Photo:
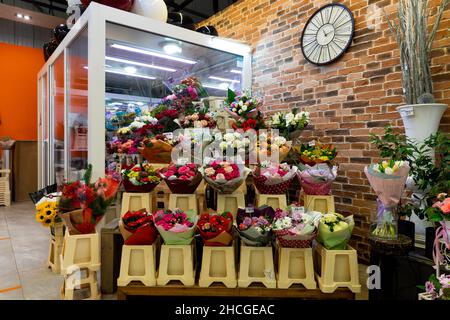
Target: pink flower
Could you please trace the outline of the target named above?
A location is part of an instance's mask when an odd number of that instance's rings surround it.
[[[190,168],[186,166],[183,166],[178,169],[178,173],[181,175],[186,175],[188,171],[189,173],[190,169]]]
[[[189,94],[191,98],[191,99],[196,100],[197,100],[198,96],[196,89],[193,87],[189,86],[187,89]]]
[[[191,179],[187,176],[185,175],[183,175],[179,177],[179,179],[183,180],[187,180]]]
[[[215,172],[214,168],[210,167],[205,169],[205,173],[207,176],[211,176],[215,174]]]
[[[216,179],[223,180],[225,179],[225,175],[221,173],[220,173],[216,175]]]

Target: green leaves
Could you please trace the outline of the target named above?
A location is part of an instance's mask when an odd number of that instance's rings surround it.
[[[229,105],[230,104],[235,100],[236,94],[234,91],[229,88],[228,87],[227,94],[227,99],[226,101]]]
[[[85,172],[83,176],[83,179],[86,185],[89,185],[91,180],[92,174],[92,164],[88,164],[87,170]]]

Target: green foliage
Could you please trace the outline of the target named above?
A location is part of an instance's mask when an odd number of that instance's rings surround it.
[[[227,95],[227,99],[224,101],[228,104],[232,104],[230,103],[234,102],[236,95],[235,91],[234,91],[229,88],[228,87]]]
[[[154,117],[158,114],[162,112],[167,110],[169,108],[165,105],[158,105],[158,106],[151,110],[150,113],[151,116]]]
[[[88,164],[88,166],[83,176],[83,179],[86,185],[89,185],[91,180],[92,174],[92,164]]]
[[[436,196],[440,193],[448,193],[450,189],[450,138],[448,134],[439,132],[429,137],[421,144],[395,132],[391,126],[385,128],[384,136],[379,137],[371,133],[370,142],[375,145],[380,152],[381,157],[398,161],[399,160],[408,161],[410,168],[410,175],[419,190],[426,194],[423,199],[416,198],[416,203],[412,203],[400,204],[399,213],[410,216],[414,211],[422,220],[426,217],[431,221],[438,221],[443,220],[439,210],[431,207],[436,200]],[[434,148],[436,158],[435,162],[430,154]]]

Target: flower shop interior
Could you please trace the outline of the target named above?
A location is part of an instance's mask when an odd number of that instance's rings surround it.
[[[282,300],[450,300],[450,44],[450,0],[216,0],[212,1],[112,0],[6,0],[0,2],[0,69],[6,76],[0,88],[3,101],[0,111],[0,300],[119,300],[194,297]]]

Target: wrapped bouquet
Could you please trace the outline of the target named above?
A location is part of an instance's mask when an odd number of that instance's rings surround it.
[[[172,245],[188,245],[193,241],[195,230],[198,218],[194,210],[189,210],[185,212],[180,209],[175,209],[174,211],[168,210],[161,210],[157,211],[153,214],[156,227],[163,239],[165,244]]]
[[[234,119],[238,120],[242,118],[246,119],[251,118],[255,118],[258,114],[259,110],[258,110],[262,103],[261,99],[253,97],[247,92],[240,94],[228,88],[227,98],[225,100],[225,109]]]
[[[146,209],[142,209],[138,211],[129,211],[124,214],[119,222],[119,228],[124,239],[124,245],[151,245],[157,239],[158,233],[154,225],[153,219],[152,215],[145,210]]]
[[[240,187],[245,180],[250,170],[243,165],[237,165],[233,163],[226,161],[214,161],[216,160],[210,162],[200,169],[203,174],[205,181],[213,188],[219,192],[227,194],[233,193],[236,189]]]
[[[103,178],[99,178],[95,183],[91,183],[92,165],[89,165],[85,173],[83,181],[78,180],[74,182],[63,184],[61,195],[59,202],[59,209],[61,217],[65,224],[69,234],[86,234],[95,232],[95,227],[105,214],[108,207],[114,200],[119,187],[120,183],[109,176]]]
[[[429,298],[429,300],[450,300],[450,275],[443,274],[439,276],[433,273],[425,284],[425,286],[419,286],[419,288],[425,291]]]
[[[208,128],[213,129],[217,126],[216,122],[212,116],[208,113],[201,113],[197,112],[191,115],[187,115],[182,119],[180,121],[181,127],[184,128]]]
[[[287,190],[296,174],[297,170],[296,166],[291,166],[286,163],[279,164],[268,161],[264,161],[259,164],[253,171],[253,177],[255,186],[261,194],[284,194]]]
[[[202,180],[202,174],[198,170],[197,165],[193,163],[187,163],[185,164],[172,164],[166,168],[163,169],[159,172],[161,176],[165,181],[172,193],[177,194],[193,194]]]
[[[155,169],[148,163],[144,163],[140,164],[137,164],[129,168],[122,170],[122,180],[124,187],[127,192],[151,192],[159,183],[161,179]]]
[[[327,144],[322,144],[314,142],[309,144],[303,144],[299,147],[292,148],[298,153],[300,162],[306,165],[313,166],[320,163],[326,163],[331,164],[336,157],[337,153],[336,149],[333,145]]]
[[[377,202],[378,206],[377,215],[377,221],[372,227],[371,233],[375,236],[383,238],[391,238],[395,239],[397,236],[397,218],[394,211],[400,200],[403,192],[410,168],[407,162],[390,160],[391,161],[384,161],[378,164],[372,165],[365,167],[364,171],[368,179],[371,186],[374,190],[378,197]]]
[[[274,137],[265,133],[259,133],[259,144],[257,152],[258,157],[258,161],[264,161],[272,155],[272,150],[278,149],[278,158],[279,156],[278,162],[283,161],[286,157],[291,149],[292,141],[287,141],[287,139],[282,136],[278,136]]]
[[[326,248],[330,250],[344,250],[347,248],[347,244],[351,236],[354,227],[354,223],[353,216],[344,217],[344,216],[338,213],[329,213],[322,215],[319,223],[317,241],[321,243]]]
[[[206,213],[201,215],[197,224],[199,233],[203,240],[205,246],[229,246],[233,239],[232,233],[233,215],[229,212],[225,212],[221,214],[216,214]]]
[[[299,136],[301,132],[308,124],[310,120],[309,112],[299,111],[295,108],[290,112],[278,112],[270,116],[266,122],[270,128],[279,130],[281,136],[289,140],[295,141]]]
[[[273,231],[282,247],[301,248],[306,248],[311,247],[311,242],[317,235],[317,229],[322,213],[313,211],[305,212],[304,207],[291,207],[288,212],[277,208],[275,212],[275,217],[272,225]]]
[[[55,222],[61,222],[61,219],[58,214],[59,212],[58,208],[59,206],[59,201],[60,193],[54,193],[45,195],[35,203],[36,211],[35,215],[36,221],[40,222],[44,227],[49,227],[53,226]]]
[[[150,163],[171,163],[171,154],[174,144],[174,142],[170,139],[168,134],[158,134],[151,138],[144,138],[141,144],[142,146],[138,148],[139,153]]]
[[[248,246],[266,246],[270,244],[272,239],[272,222],[276,212],[270,206],[264,206],[259,208],[244,209],[240,208],[238,210],[236,220],[236,229],[242,242]]]

